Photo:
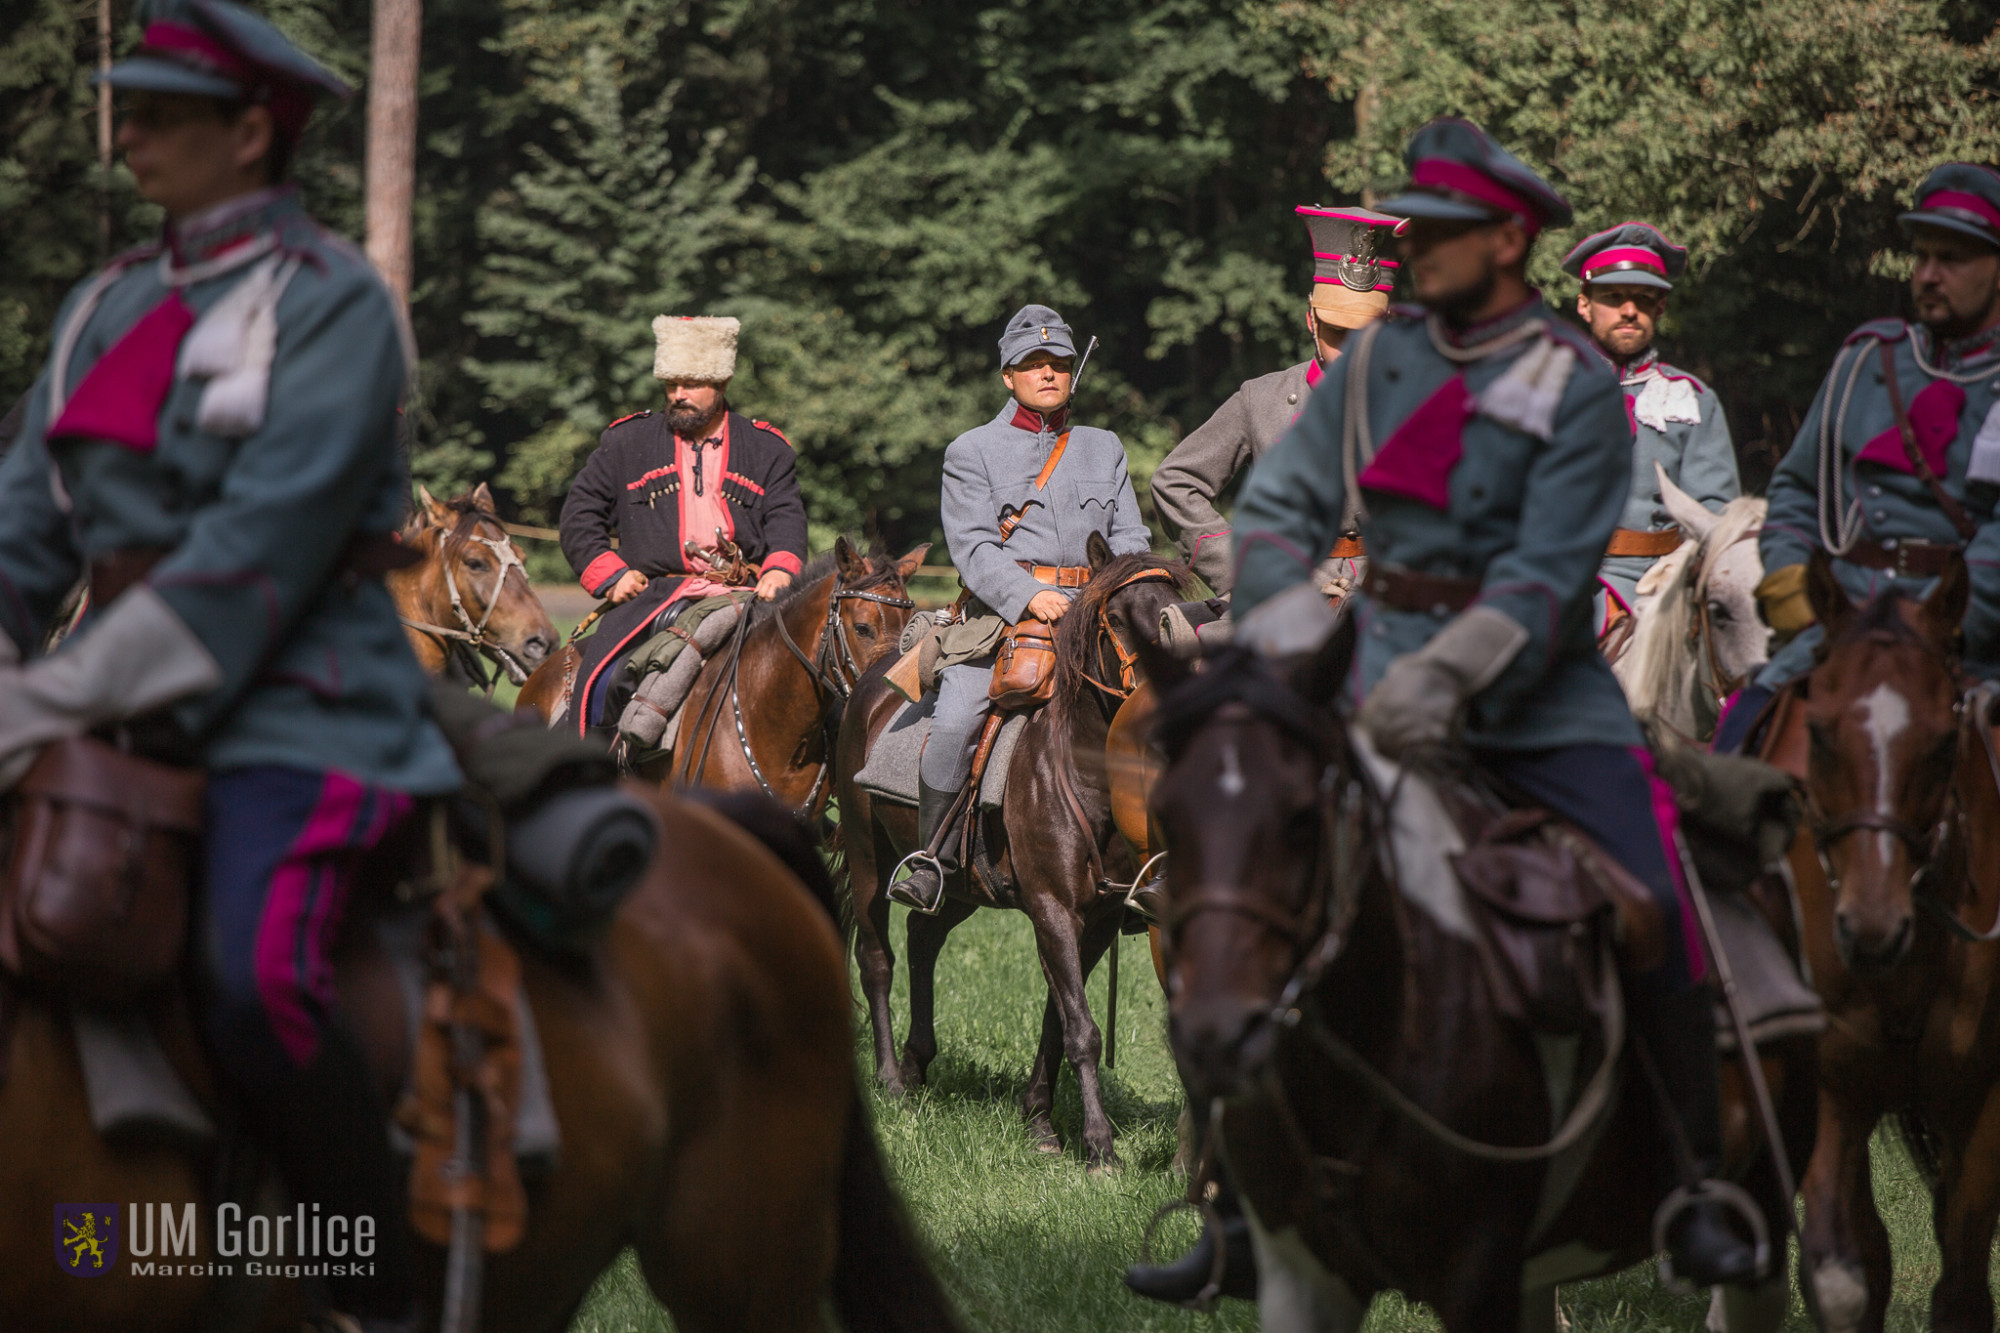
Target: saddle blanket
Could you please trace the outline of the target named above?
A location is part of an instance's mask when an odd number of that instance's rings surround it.
[[[918,804],[918,762],[929,728],[936,695],[928,695],[919,703],[903,703],[870,748],[866,761],[855,777],[856,784],[879,799],[914,807]],[[983,809],[999,809],[1003,803],[1009,762],[1029,717],[1025,712],[1008,716],[997,736],[980,786],[979,801]]]
[[[108,1142],[164,1142],[195,1149],[213,1141],[218,1131],[211,1118],[169,1062],[143,1009],[100,1011],[72,1005],[72,1026],[89,1099],[93,1125]],[[520,1105],[515,1120],[515,1153],[526,1169],[552,1167],[560,1144],[560,1133],[533,1015],[524,992],[517,996],[521,1057]],[[379,935],[397,971],[413,1048],[421,1015],[425,976],[420,949],[424,914],[412,911],[383,922]],[[413,1143],[405,1131],[392,1124],[386,1129],[399,1152],[410,1153]]]

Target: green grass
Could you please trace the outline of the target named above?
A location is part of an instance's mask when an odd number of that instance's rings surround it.
[[[940,961],[939,1052],[927,1089],[900,1103],[875,1095],[872,1112],[902,1189],[968,1327],[988,1333],[1055,1333],[1059,1330],[1250,1330],[1257,1326],[1251,1305],[1227,1301],[1216,1316],[1197,1316],[1139,1300],[1127,1294],[1118,1276],[1138,1255],[1143,1228],[1155,1209],[1181,1191],[1170,1171],[1181,1094],[1165,1047],[1163,1006],[1143,937],[1124,938],[1116,1070],[1106,1072],[1107,1108],[1116,1128],[1124,1170],[1091,1178],[1080,1157],[1081,1113],[1073,1076],[1064,1075],[1055,1120],[1070,1150],[1057,1159],[1030,1150],[1015,1107],[1029,1065],[1045,991],[1027,920],[1017,913],[985,911],[955,931]],[[1877,1195],[1899,1261],[1890,1330],[1922,1329],[1938,1264],[1926,1195],[1898,1145],[1876,1141]],[[1643,1333],[1700,1328],[1706,1299],[1672,1296],[1642,1267],[1611,1278],[1563,1288],[1563,1306],[1576,1333]],[[672,1326],[647,1293],[628,1254],[601,1279],[570,1333],[661,1333]],[[1378,1301],[1367,1327],[1380,1333],[1414,1333],[1439,1327],[1427,1310],[1391,1298]],[[1161,1230],[1161,1252],[1176,1255],[1194,1236],[1194,1224],[1183,1215]],[[1107,967],[1100,965],[1089,986],[1093,1014],[1104,1024]],[[900,957],[895,1007],[900,1025],[908,1010]],[[1787,1330],[1812,1327],[1796,1297]],[[873,1069],[865,1028],[856,1055],[865,1073]],[[894,936],[901,943],[903,910],[898,907]]]

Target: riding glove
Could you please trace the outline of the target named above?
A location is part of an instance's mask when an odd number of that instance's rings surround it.
[[[1469,698],[1495,681],[1530,639],[1528,631],[1507,615],[1488,607],[1474,606],[1456,616],[1419,650],[1395,658],[1363,704],[1358,720],[1381,755],[1395,761],[1413,746],[1444,741],[1453,733],[1461,709]]]
[[[222,670],[204,644],[153,589],[141,583],[125,591],[82,632],[50,654],[24,666],[0,666],[0,790],[10,787],[27,771],[39,746],[60,738],[82,734],[102,724],[134,717],[222,684]]]
[[[1771,571],[1764,576],[1755,589],[1760,614],[1780,642],[1788,640],[1814,623],[1816,619],[1807,591],[1806,565],[1794,564]]]

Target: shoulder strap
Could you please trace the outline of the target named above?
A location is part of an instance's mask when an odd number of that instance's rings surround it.
[[[1878,342],[1883,373],[1902,447],[1916,474],[1926,485],[1941,510],[1963,541],[1971,541],[1978,528],[1962,507],[1946,490],[1923,456],[1907,413],[1897,377],[1892,346],[1887,342]]]
[[[1065,430],[1059,436],[1047,460],[1036,477],[1035,484],[1038,490],[1045,488],[1065,452],[1070,432]]]

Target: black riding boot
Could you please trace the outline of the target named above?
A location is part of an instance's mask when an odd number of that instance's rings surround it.
[[[1688,1185],[1715,1177],[1722,1154],[1719,1102],[1719,1065],[1713,1025],[1713,996],[1708,986],[1696,986],[1674,995],[1634,996],[1631,1006],[1633,1025],[1657,1068],[1671,1114],[1677,1119],[1691,1161],[1681,1160],[1680,1171]],[[1670,1224],[1666,1239],[1676,1275],[1697,1287],[1746,1283],[1757,1278],[1755,1249],[1730,1225],[1731,1211],[1712,1199],[1687,1206]],[[1671,1147],[1674,1128],[1667,1126]]]
[[[960,793],[958,789],[940,790],[930,787],[919,778],[919,846],[929,853],[911,860],[911,874],[888,887],[889,898],[924,913],[935,912],[941,903],[946,877],[958,871],[957,838],[950,829],[942,827]]]
[[[1149,1266],[1133,1265],[1124,1274],[1124,1282],[1136,1295],[1186,1307],[1197,1300],[1212,1278],[1217,1245],[1222,1246],[1224,1257],[1218,1295],[1246,1300],[1257,1299],[1257,1268],[1248,1224],[1242,1214],[1240,1200],[1225,1175],[1220,1181],[1213,1205],[1221,1227],[1206,1226],[1197,1243],[1177,1261]]]

